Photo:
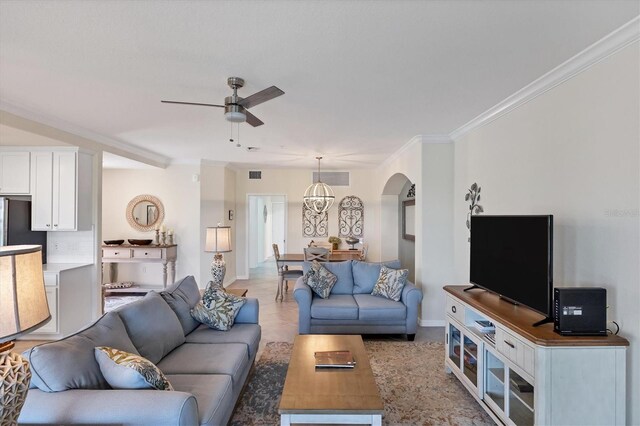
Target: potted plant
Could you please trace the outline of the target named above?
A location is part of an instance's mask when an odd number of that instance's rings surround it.
[[[330,238],[329,236],[328,242],[332,244],[332,248],[333,250],[337,250],[341,241],[340,237],[332,236]]]

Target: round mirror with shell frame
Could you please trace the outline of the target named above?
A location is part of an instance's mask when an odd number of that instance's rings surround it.
[[[133,198],[127,205],[126,214],[127,220],[131,227],[139,231],[150,231],[161,225],[164,219],[164,207],[162,203],[157,197],[147,194],[143,194]]]

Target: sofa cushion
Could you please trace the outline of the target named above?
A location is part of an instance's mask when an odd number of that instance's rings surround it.
[[[241,308],[245,304],[246,299],[227,292],[221,287],[215,286],[208,286],[204,294],[201,302],[197,303],[195,307],[190,311],[193,318],[213,329],[224,331],[228,331],[233,325],[236,316]]]
[[[88,327],[74,334],[57,341],[42,344],[25,351],[24,355],[31,364],[32,382],[39,389],[46,392],[55,392],[73,389],[109,389],[109,385],[102,374],[94,353],[94,347],[99,346],[108,346],[133,353],[138,353],[127,333],[123,322],[117,313],[109,312]]]
[[[174,390],[170,383],[161,371],[155,365],[145,358],[139,355],[104,346],[95,347],[95,357],[99,365],[101,372],[109,384],[114,389],[146,389],[165,390],[170,391]]]
[[[200,301],[201,297],[199,288],[193,276],[187,276],[168,287],[163,291],[160,294],[177,316],[183,329],[184,335],[188,334],[201,324],[193,319],[190,313],[191,309]]]
[[[308,270],[303,276],[303,282],[309,286],[319,297],[326,299],[330,294],[333,287],[338,279],[336,275],[331,272],[319,262],[314,260]]]
[[[201,325],[195,330],[186,336],[186,343],[238,343],[245,344],[247,348],[247,355],[250,359],[256,355],[261,337],[261,327],[257,324],[240,324],[236,323],[230,330],[225,332],[212,329],[205,325]]]
[[[188,393],[194,395],[197,401],[199,421],[201,426],[225,425],[229,420],[234,404],[234,394],[232,388],[232,381],[229,375],[184,375],[171,375],[167,377],[174,385],[175,390]]]
[[[355,294],[354,298],[358,306],[359,319],[369,321],[394,320],[406,320],[406,307],[402,302],[394,301],[389,299],[368,294]]]
[[[332,294],[328,299],[324,299],[317,297],[313,298],[311,306],[311,318],[324,319],[358,319],[358,307],[353,295],[336,295]]]
[[[341,262],[326,262],[322,264],[337,277],[337,281],[331,290],[331,294],[352,294],[354,285],[352,269],[352,260]],[[311,264],[308,262],[304,262],[303,267],[303,272],[306,274],[309,269]]]
[[[150,292],[142,299],[125,305],[116,309],[123,321],[131,340],[141,355],[156,364],[167,354],[185,341],[183,329],[175,313],[158,293]]]
[[[399,269],[401,265],[399,260],[387,261],[388,262],[375,263],[358,261],[354,260],[352,263],[354,287],[353,294],[371,294],[374,287],[380,274],[380,270],[383,265],[394,269]]]
[[[371,294],[375,296],[379,296],[396,301],[400,301],[403,289],[407,281],[408,273],[408,269],[394,269],[382,266],[379,277]]]
[[[245,344],[231,343],[202,344],[200,343],[185,343],[173,351],[157,364],[160,369],[166,374],[225,374],[231,376],[234,386],[238,385],[242,386],[241,378],[246,369],[250,368],[249,359],[246,355],[248,350]]]

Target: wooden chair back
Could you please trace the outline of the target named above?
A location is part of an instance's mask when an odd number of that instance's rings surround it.
[[[321,262],[327,262],[329,259],[329,253],[330,253],[329,249],[320,247],[311,247],[307,248],[304,248],[304,260],[310,262],[314,260]]]
[[[274,243],[273,242],[272,246],[274,254],[276,261],[279,261],[280,259],[280,254],[278,244]]]

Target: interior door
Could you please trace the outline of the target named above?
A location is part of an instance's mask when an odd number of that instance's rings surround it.
[[[285,214],[285,202],[272,202],[272,235],[273,243],[277,243],[281,253],[285,253],[286,251]]]

